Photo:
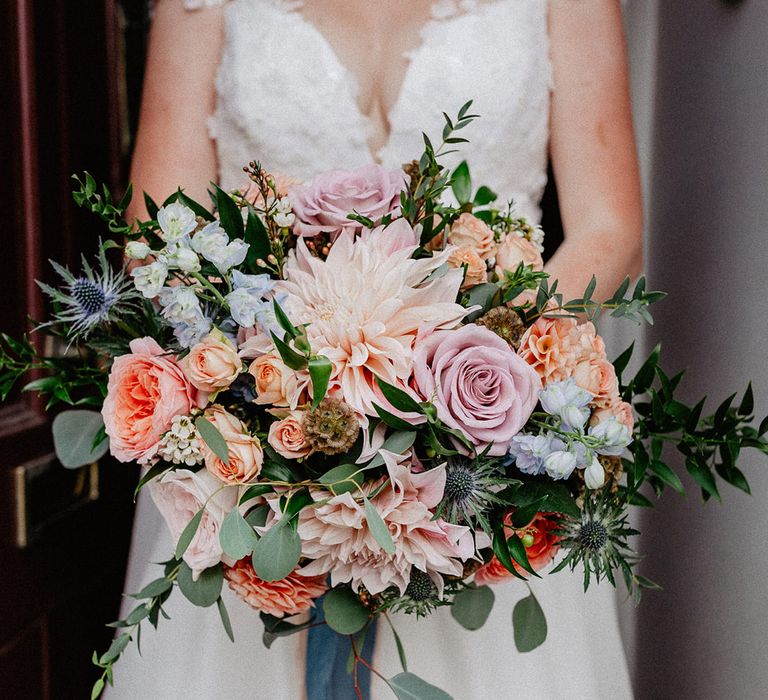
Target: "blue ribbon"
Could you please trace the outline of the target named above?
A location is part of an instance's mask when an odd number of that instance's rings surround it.
[[[351,650],[351,642],[348,636],[338,634],[327,625],[321,624],[308,629],[305,681],[308,700],[349,700],[356,697],[353,675],[347,672],[347,665]],[[358,653],[368,661],[372,661],[376,632],[376,625],[374,620],[368,626],[362,649],[358,649]],[[365,700],[370,699],[371,672],[361,663],[358,667],[358,685]],[[319,622],[324,621],[323,598],[316,600],[315,618]]]

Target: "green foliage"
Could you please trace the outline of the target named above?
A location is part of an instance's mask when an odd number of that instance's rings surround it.
[[[260,617],[264,625],[264,630],[262,638],[265,647],[269,649],[277,638],[288,636],[309,628],[318,623],[313,615],[305,622],[298,624],[291,623],[283,618],[278,618],[261,611]]]
[[[413,674],[408,672],[403,672],[389,679],[387,683],[399,700],[452,700],[450,695]]]
[[[69,410],[58,414],[53,422],[52,428],[54,444],[57,457],[63,466],[69,468],[78,468],[98,461],[108,451],[109,443],[104,432],[104,423],[100,413],[86,410]],[[103,435],[103,439],[98,438]]]
[[[219,431],[212,422],[200,415],[195,421],[195,426],[200,436],[206,444],[225,465],[229,466],[229,450],[226,441]]]
[[[315,355],[308,360],[308,369],[312,384],[313,407],[317,407],[325,396],[328,386],[333,367],[331,362],[327,357],[320,355]]]
[[[396,550],[394,543],[388,528],[373,504],[368,499],[364,497],[364,507],[365,517],[369,530],[376,541],[388,555],[394,555]]]
[[[102,183],[101,192],[91,173],[85,172],[82,179],[76,175],[71,176],[77,185],[73,192],[73,199],[77,205],[87,209],[101,218],[107,225],[110,232],[119,236],[125,236],[131,233],[132,226],[124,220],[125,212],[132,198],[132,186],[128,187],[119,202],[115,203],[107,186]]]
[[[493,608],[495,600],[495,596],[491,588],[487,586],[468,586],[454,597],[451,612],[454,619],[464,628],[470,630],[480,629],[485,623]]]
[[[330,628],[338,633],[348,635],[355,634],[364,628],[369,621],[370,615],[368,609],[364,606],[357,595],[350,589],[346,587],[339,587],[331,590],[326,594],[323,603],[325,619]]]
[[[238,508],[233,508],[223,521],[219,535],[223,553],[235,560],[239,560],[251,554],[258,541],[258,537],[252,526],[247,522]]]
[[[180,589],[184,596],[193,604],[200,607],[209,607],[218,601],[221,592],[223,581],[223,571],[220,563],[206,569],[199,573],[196,580],[193,576],[193,571],[183,560],[179,565],[177,580]]]
[[[531,590],[528,596],[518,601],[513,611],[513,625],[515,644],[518,651],[522,653],[530,652],[545,642],[547,635],[547,624],[542,608]]]
[[[282,518],[263,535],[255,546],[252,561],[254,569],[259,577],[265,581],[270,582],[282,579],[289,575],[298,565],[301,555],[301,542],[299,536],[286,517]]]

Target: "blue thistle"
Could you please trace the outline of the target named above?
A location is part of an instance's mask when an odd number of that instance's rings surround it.
[[[453,457],[448,459],[446,466],[446,481],[443,498],[437,509],[436,515],[452,523],[472,524],[476,522],[483,526],[487,526],[485,514],[493,505],[503,503],[496,495],[500,487],[507,485],[508,480],[500,476],[499,464],[498,460],[479,461],[463,457]]]
[[[55,309],[52,320],[39,327],[60,325],[65,327],[67,337],[71,340],[86,337],[97,326],[116,320],[121,309],[139,297],[123,270],[114,271],[108,262],[105,253],[106,247],[102,244],[99,249],[96,266],[91,267],[83,255],[82,260],[82,269],[79,276],[75,276],[68,269],[53,261],[49,261],[64,283],[61,289],[57,289],[39,281],[36,283],[54,301]]]

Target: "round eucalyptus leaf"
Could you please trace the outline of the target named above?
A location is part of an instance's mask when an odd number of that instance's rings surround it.
[[[517,603],[513,611],[513,623],[515,643],[518,651],[522,653],[529,652],[541,645],[547,637],[547,623],[542,608],[532,593]]]
[[[452,697],[444,691],[428,683],[414,674],[409,672],[403,672],[389,679],[387,682],[394,693],[399,700],[452,700]]]
[[[94,443],[104,427],[103,419],[99,412],[87,410],[68,410],[57,415],[53,422],[52,428],[55,451],[59,460],[64,467],[71,468],[78,468],[97,461],[106,453],[109,447],[109,440],[105,437],[94,449]]]
[[[213,605],[220,596],[223,582],[223,572],[220,564],[202,571],[196,580],[193,580],[192,569],[182,560],[177,578],[180,590],[187,599],[196,606],[205,607]]]
[[[252,560],[253,566],[258,576],[265,581],[272,582],[285,578],[295,569],[301,556],[301,541],[296,531],[288,524],[280,521],[264,534],[255,546]]]
[[[326,621],[329,627],[340,634],[349,635],[359,632],[369,621],[369,614],[357,595],[350,588],[334,588],[326,594],[323,601],[323,607]]]
[[[463,627],[468,630],[476,630],[481,628],[485,623],[493,607],[495,599],[493,592],[487,585],[475,588],[468,588],[455,596],[451,611],[453,618]]]

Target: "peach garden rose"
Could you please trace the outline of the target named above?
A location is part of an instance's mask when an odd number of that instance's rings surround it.
[[[288,459],[298,459],[306,457],[312,452],[312,448],[307,442],[302,426],[302,411],[291,411],[286,417],[271,424],[269,429],[268,442],[277,453]]]
[[[237,418],[219,406],[212,406],[204,414],[205,418],[210,421],[223,437],[227,444],[229,455],[229,464],[225,464],[223,460],[212,451],[208,445],[204,443],[202,449],[206,468],[211,474],[227,484],[241,484],[250,482],[259,474],[263,461],[263,449],[258,438],[249,434],[244,424]]]
[[[234,345],[220,331],[215,330],[192,347],[188,355],[180,361],[180,365],[191,383],[198,389],[204,392],[213,393],[225,389],[231,385],[242,370],[242,362]]]
[[[496,254],[496,271],[500,278],[505,271],[514,272],[521,262],[537,271],[543,270],[543,260],[540,252],[535,244],[513,232],[507,234],[498,247]]]
[[[460,215],[456,222],[451,226],[448,237],[448,242],[460,247],[469,246],[485,261],[494,256],[497,248],[493,232],[485,222],[471,214],[465,212]]]

